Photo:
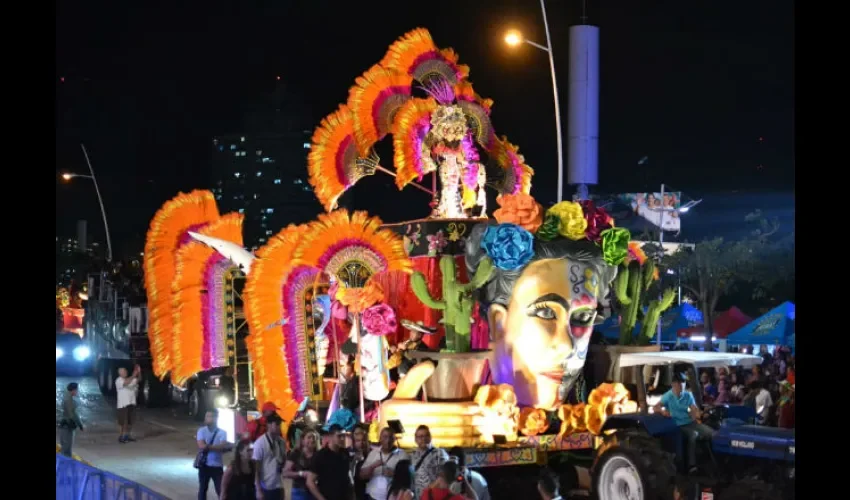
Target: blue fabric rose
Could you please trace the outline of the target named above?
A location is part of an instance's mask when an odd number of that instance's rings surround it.
[[[509,271],[518,269],[526,265],[532,258],[534,254],[534,238],[530,232],[515,224],[506,223],[495,226],[489,226],[486,230],[481,242],[481,246],[496,266],[500,269]]]
[[[338,425],[347,431],[351,431],[357,423],[357,419],[352,411],[346,408],[340,407],[333,413],[326,423],[323,429],[328,430],[334,424]]]

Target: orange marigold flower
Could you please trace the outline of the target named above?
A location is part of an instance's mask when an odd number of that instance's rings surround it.
[[[494,212],[494,217],[500,224],[509,223],[517,225],[528,231],[533,233],[539,228],[543,221],[544,210],[540,204],[536,202],[532,196],[524,193],[518,193],[516,194],[505,194],[497,196],[497,202],[501,207]]]

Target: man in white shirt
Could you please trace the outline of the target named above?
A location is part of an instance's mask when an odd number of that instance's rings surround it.
[[[773,405],[773,401],[769,391],[765,389],[760,381],[754,381],[752,384],[752,390],[756,393],[755,398],[755,409],[757,414],[758,424],[765,424],[770,413],[770,411]]]
[[[255,463],[255,476],[256,496],[258,500],[284,500],[284,493],[281,473],[286,459],[286,446],[281,436],[282,419],[276,412],[266,417],[266,433],[256,440],[253,446],[253,459]]]
[[[135,441],[130,434],[135,415],[136,397],[141,370],[139,365],[135,365],[133,375],[128,377],[127,368],[121,367],[117,370],[119,375],[115,382],[117,398],[117,409],[119,424],[121,431],[119,438],[119,443],[125,443]]]
[[[365,489],[367,496],[373,500],[379,500],[386,499],[389,488],[397,463],[401,460],[409,460],[407,453],[396,447],[395,436],[391,428],[384,428],[380,434],[380,447],[371,451],[361,467],[360,472],[361,479],[368,481]]]

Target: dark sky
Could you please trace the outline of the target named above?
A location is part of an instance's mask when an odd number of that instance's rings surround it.
[[[389,43],[412,28],[427,27],[440,47],[454,47],[469,66],[477,92],[496,101],[492,116],[496,130],[516,144],[537,173],[532,193],[542,200],[554,198],[556,155],[551,83],[545,54],[527,46],[518,51],[507,50],[501,41],[505,28],[518,27],[529,39],[546,43],[537,0],[328,1],[204,2],[69,2],[57,2],[56,71],[57,171],[86,171],[79,141],[88,147],[109,215],[116,253],[136,243],[158,206],[179,191],[208,186],[211,136],[238,131],[243,105],[275,87],[277,74],[300,94],[317,120],[336,108],[356,76],[381,59]],[[588,1],[591,22],[601,27],[600,184],[595,191],[642,191],[666,183],[685,191],[768,189],[794,190],[794,13],[792,0],[705,0],[638,2],[627,0]],[[57,235],[70,233],[77,218],[88,218],[95,238],[102,238],[96,198],[90,183],[57,184]],[[547,1],[566,133],[568,64],[568,27],[578,21],[581,1]],[[383,216],[407,198],[427,204],[417,195],[397,195],[389,177],[371,179],[353,189],[372,195],[368,209]],[[636,164],[644,155],[650,159],[644,166]]]

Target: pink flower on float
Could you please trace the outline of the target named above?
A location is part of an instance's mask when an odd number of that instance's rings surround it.
[[[383,336],[395,332],[398,326],[395,313],[391,307],[384,303],[379,303],[364,310],[362,314],[362,325],[369,334]]]

